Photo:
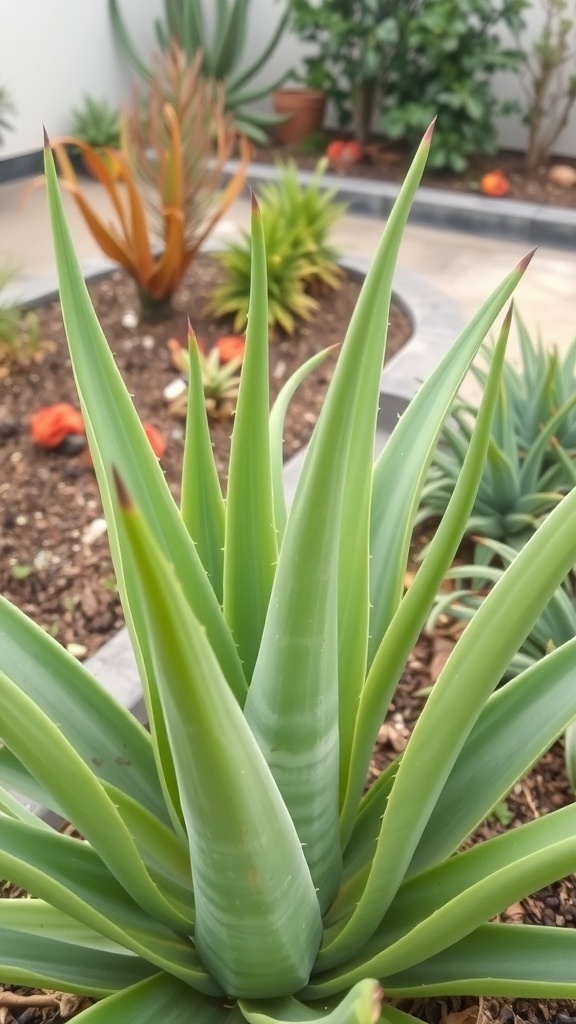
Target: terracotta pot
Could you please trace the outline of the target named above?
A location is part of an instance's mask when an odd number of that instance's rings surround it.
[[[273,106],[276,113],[285,115],[289,115],[284,121],[276,126],[275,131],[278,140],[287,144],[296,144],[302,141],[311,134],[320,130],[322,126],[326,101],[325,94],[320,91],[303,88],[282,89],[273,93],[272,98]]]

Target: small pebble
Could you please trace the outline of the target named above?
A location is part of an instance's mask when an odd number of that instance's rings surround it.
[[[56,451],[60,454],[68,457],[76,455],[86,447],[86,438],[84,434],[68,434],[58,447]]]
[[[53,561],[51,552],[45,549],[42,549],[37,552],[33,559],[33,563],[35,568],[40,571],[48,568]]]
[[[178,441],[183,441],[184,437],[184,430],[182,427],[176,426],[171,431],[170,435],[173,440]]]
[[[87,653],[87,648],[83,645],[75,642],[71,642],[66,645],[66,650],[72,655],[76,658],[80,658],[84,657]]]
[[[138,323],[138,317],[136,313],[132,310],[128,310],[121,316],[121,323],[124,328],[129,329],[133,329],[137,327]]]
[[[181,378],[176,378],[165,387],[163,391],[163,397],[166,402],[173,401],[186,391],[186,382]]]
[[[156,342],[152,335],[146,335],[142,337],[142,346],[145,350],[150,351],[155,348]]]
[[[17,420],[5,414],[0,414],[0,439],[7,439],[15,436],[19,433],[20,427]]]
[[[81,539],[84,545],[91,545],[107,531],[107,525],[105,519],[101,518],[96,518],[90,522],[84,531]]]
[[[24,515],[18,515],[15,520],[17,526],[23,526],[27,524],[28,520],[26,516]]]

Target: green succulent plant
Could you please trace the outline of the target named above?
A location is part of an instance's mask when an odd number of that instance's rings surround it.
[[[72,134],[84,142],[96,148],[105,148],[120,149],[120,120],[118,110],[111,105],[107,99],[97,99],[85,94],[82,105],[72,111]]]
[[[217,419],[226,419],[231,417],[234,413],[239,390],[240,376],[239,372],[243,359],[243,355],[227,360],[222,360],[218,347],[214,346],[206,355],[199,346],[197,357],[199,361],[205,404],[209,417]],[[190,357],[189,350],[183,348],[176,342],[175,346],[171,346],[173,362],[188,382],[190,374]],[[173,415],[186,417],[189,402],[186,390],[170,403],[170,411]],[[189,346],[198,344],[193,332],[190,333]]]
[[[345,211],[345,205],[335,202],[335,190],[323,190],[320,182],[328,162],[321,159],[310,181],[303,185],[299,179],[297,165],[292,161],[278,164],[279,180],[264,187],[261,194],[260,205],[266,249],[269,305],[268,312],[270,330],[278,328],[288,334],[294,333],[297,318],[309,320],[317,308],[314,290],[338,288],[343,274],[337,263],[338,251],[327,242],[330,230]],[[229,243],[224,251],[214,256],[225,271],[224,281],[212,291],[207,309],[217,317],[233,314],[233,330],[243,330],[248,313],[251,278],[251,238],[249,232],[243,232],[241,240]]]
[[[504,925],[492,919],[511,903],[575,869],[576,806],[566,807],[459,854],[462,841],[576,714],[573,640],[494,694],[502,672],[576,558],[576,491],[560,504],[513,563],[467,629],[433,690],[402,756],[362,795],[373,745],[388,705],[469,516],[489,440],[510,318],[503,324],[468,455],[448,510],[408,592],[402,586],[418,497],[441,425],[468,365],[526,268],[526,259],[496,289],[407,409],[374,467],[373,445],[394,262],[431,140],[427,132],[393,210],[347,334],[289,512],[282,487],[281,448],[283,411],[305,367],[285,389],[269,420],[266,262],[260,213],[253,210],[253,288],[225,502],[215,470],[196,348],[190,347],[190,392],[181,510],[176,506],[96,319],[73,249],[49,152],[46,167],[65,325],[85,423],[106,514],[119,588],[143,683],[150,731],[143,729],[66,651],[6,601],[0,601],[0,783],[43,803],[74,823],[84,841],[55,832],[5,789],[0,790],[0,872],[36,897],[0,901],[0,977],[5,981],[92,994],[101,1000],[76,1018],[84,1024],[172,1024],[184,1020],[221,1024],[325,1021],[329,1024],[413,1024],[414,1019],[383,1000],[450,992],[575,997],[576,931]]]
[[[495,539],[518,549],[576,482],[576,340],[562,359],[554,348],[547,350],[540,339],[533,340],[520,317],[516,316],[521,358],[519,368],[506,361],[485,469],[466,530],[467,535]],[[423,495],[417,522],[441,515],[446,508],[466,453],[477,411],[477,405],[458,398],[451,411],[451,419],[443,429],[441,443],[434,457]],[[474,365],[471,370],[480,385],[484,386],[493,349],[488,346],[483,352],[483,363]],[[477,547],[476,554],[481,562],[491,557],[491,549],[485,545]]]
[[[18,304],[14,301],[5,299],[2,294],[5,290],[15,279],[17,275],[17,270],[9,265],[2,265],[0,269],[0,364],[8,364],[13,363],[23,365],[41,351],[40,327],[37,315],[31,311],[24,313]]]
[[[166,52],[175,39],[183,49],[190,60],[202,52],[202,68],[204,76],[224,84],[226,111],[234,115],[237,130],[257,142],[267,142],[266,129],[282,119],[254,110],[251,105],[258,100],[266,97],[287,78],[285,73],[275,82],[262,87],[250,86],[253,80],[270,60],[279,43],[286,28],[288,13],[282,14],[272,36],[255,61],[246,66],[244,52],[247,35],[250,0],[217,0],[212,33],[208,30],[201,0],[164,0],[164,18],[155,20],[155,32],[160,48]],[[136,49],[126,26],[117,0],[109,0],[109,10],[115,35],[137,73],[145,79],[150,79],[150,70]]]

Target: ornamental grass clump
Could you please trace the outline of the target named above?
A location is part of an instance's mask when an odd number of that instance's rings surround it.
[[[391,1004],[400,997],[453,993],[575,997],[576,931],[500,924],[495,918],[505,907],[576,868],[576,805],[563,808],[460,854],[461,843],[576,714],[573,640],[493,695],[503,671],[576,557],[576,492],[560,504],[517,558],[466,630],[432,692],[402,756],[363,794],[371,752],[386,709],[467,521],[489,440],[510,319],[504,321],[467,458],[448,509],[409,591],[402,591],[413,520],[437,436],[467,366],[526,269],[526,259],[497,288],[411,403],[373,467],[373,445],[394,262],[431,140],[427,132],[393,210],[347,334],[289,512],[282,487],[282,416],[295,382],[286,385],[269,418],[266,264],[260,214],[253,208],[253,285],[225,502],[220,489],[207,427],[196,346],[190,344],[190,383],[181,508],[176,506],[95,318],[68,233],[49,152],[47,156],[48,193],[55,235],[63,311],[84,419],[105,509],[120,593],[142,680],[151,731],[144,730],[66,651],[7,602],[0,602],[0,780],[72,821],[83,841],[53,831],[5,789],[0,790],[0,875],[29,890],[34,899],[0,901],[0,977],[3,981],[91,994],[101,1001],[77,1017],[88,1024],[182,1022],[267,1024],[324,1019],[332,1024],[402,1023],[414,1020]]]
[[[519,548],[576,482],[576,339],[562,357],[554,347],[545,347],[540,338],[532,338],[518,314],[516,320],[521,359],[519,368],[506,361],[484,472],[465,532],[469,536],[488,538]],[[440,445],[435,453],[423,494],[417,521],[440,516],[446,509],[464,460],[478,410],[477,404],[458,398],[451,409],[450,420],[443,428]],[[480,386],[484,388],[494,348],[488,347],[482,351],[483,362],[472,365],[472,372]],[[480,562],[490,559],[493,553],[489,546],[477,544],[475,556]]]

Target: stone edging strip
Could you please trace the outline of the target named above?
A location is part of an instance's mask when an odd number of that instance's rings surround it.
[[[428,226],[549,246],[572,249],[576,247],[576,210],[505,198],[498,199],[422,186],[418,191],[412,205],[410,217],[412,222]],[[393,183],[327,173],[322,178],[323,187],[336,189],[338,200],[347,203],[350,212],[383,219],[387,217],[398,194],[399,186]],[[278,171],[271,165],[252,163],[249,170],[249,180],[252,185],[278,180]],[[226,169],[229,175],[238,167],[238,161],[232,160],[227,163]],[[311,171],[301,171],[299,176],[304,183],[313,176]]]

